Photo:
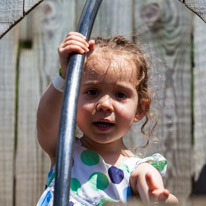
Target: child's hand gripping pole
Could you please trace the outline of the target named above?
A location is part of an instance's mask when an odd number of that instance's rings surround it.
[[[73,141],[75,133],[76,114],[80,82],[83,64],[84,63],[85,55],[77,54],[71,54],[67,72],[67,73],[64,91],[62,108],[61,113],[60,124],[58,138],[58,144],[56,165],[55,178],[54,204],[54,206],[68,206],[70,187],[70,182],[72,162],[71,160],[72,154]],[[77,31],[85,36],[87,40],[91,37],[90,36],[94,21],[102,0],[87,0],[81,15],[78,26]]]

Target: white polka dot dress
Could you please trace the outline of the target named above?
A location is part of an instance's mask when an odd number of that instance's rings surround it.
[[[143,162],[147,162],[151,164],[158,169],[162,176],[164,176],[166,171],[167,163],[166,159],[160,154],[155,154],[149,157],[142,159],[136,156],[129,158],[119,167],[114,166],[106,163],[100,155],[82,146],[80,140],[76,139],[74,143],[73,158],[72,174],[71,181],[70,198],[68,206],[92,206],[90,205],[101,206],[106,202],[122,202],[126,203],[128,198],[132,196],[132,193],[130,188],[129,181],[130,176],[133,171],[139,164]],[[47,187],[36,206],[53,206],[54,184],[54,177],[55,167],[48,173]]]

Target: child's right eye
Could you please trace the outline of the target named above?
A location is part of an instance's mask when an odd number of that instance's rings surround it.
[[[91,96],[97,96],[99,92],[97,91],[99,90],[94,89],[90,89],[86,91],[86,95],[87,94]]]

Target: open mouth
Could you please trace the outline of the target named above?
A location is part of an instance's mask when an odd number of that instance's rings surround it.
[[[103,122],[99,121],[100,122],[94,122],[95,127],[96,126],[105,128],[114,126],[114,123],[107,122]]]

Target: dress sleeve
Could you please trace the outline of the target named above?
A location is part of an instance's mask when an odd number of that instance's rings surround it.
[[[160,173],[162,177],[164,177],[166,173],[167,167],[167,161],[161,154],[157,153],[155,154],[154,154],[151,156],[141,159],[141,161],[137,164],[143,163],[141,162],[145,162],[149,163],[157,169]]]
[[[139,164],[142,163],[146,162],[150,164],[156,168],[160,173],[162,177],[164,177],[166,173],[167,167],[167,161],[161,154],[157,153],[156,153],[151,156],[146,157],[144,158],[140,158],[136,156],[128,159],[125,163],[127,163],[124,166],[126,165],[128,169],[127,169],[129,173],[132,173]]]
[[[47,180],[46,183],[46,188],[50,186],[54,186],[54,182],[55,170],[55,165],[50,171],[48,174]]]

